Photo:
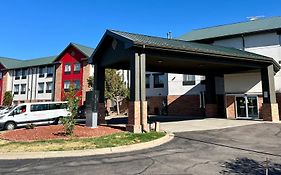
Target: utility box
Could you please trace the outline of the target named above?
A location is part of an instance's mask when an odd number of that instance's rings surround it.
[[[86,94],[86,126],[89,127],[93,128],[97,128],[98,114],[98,108],[99,92],[97,91],[88,91]]]

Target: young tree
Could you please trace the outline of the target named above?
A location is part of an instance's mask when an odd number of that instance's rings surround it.
[[[76,90],[74,87],[75,86],[70,86],[69,92],[68,92],[65,94],[68,106],[68,109],[70,113],[67,117],[62,118],[61,121],[64,126],[65,131],[67,135],[72,135],[76,122],[75,118],[77,115],[79,104],[79,102],[81,98],[76,96],[77,91]]]
[[[89,76],[87,80],[88,86],[91,90],[93,89],[94,77],[93,76]]]
[[[5,92],[3,100],[3,106],[11,106],[12,104],[13,99],[13,95],[12,95],[11,91],[6,91],[8,92]]]
[[[106,69],[105,72],[105,98],[115,101],[117,109],[117,113],[118,115],[120,114],[119,103],[123,100],[129,97],[129,91],[125,84],[121,78],[121,76],[117,73],[115,69]]]

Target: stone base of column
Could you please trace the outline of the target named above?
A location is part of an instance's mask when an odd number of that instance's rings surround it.
[[[218,115],[217,117],[218,113],[217,104],[206,104],[205,107],[205,115],[207,118],[218,117]]]
[[[276,122],[280,121],[279,116],[278,104],[277,103],[271,104],[263,103],[262,106],[260,113],[260,117],[265,121],[269,121]]]
[[[129,103],[128,120],[128,124],[126,126],[126,130],[130,132],[136,133],[140,133],[142,132],[141,125],[141,112],[140,101],[130,101]]]
[[[106,124],[105,117],[105,107],[104,103],[99,103],[98,106],[98,124]]]
[[[147,101],[141,101],[141,122],[142,130],[146,132],[149,132],[149,128],[147,123],[148,119],[147,108]]]

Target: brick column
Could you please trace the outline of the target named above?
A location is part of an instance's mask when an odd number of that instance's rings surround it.
[[[128,122],[128,124],[126,126],[126,130],[135,133],[141,133],[142,131],[141,124],[141,116],[140,101],[130,101],[129,104]]]
[[[63,84],[62,79],[62,70],[63,72],[62,64],[60,63],[56,65],[55,74],[56,74],[55,77],[55,84],[54,88],[55,86],[54,93],[55,93],[54,100],[56,101],[60,101],[62,100],[62,96],[61,98]]]
[[[105,109],[105,104],[103,103],[98,103],[98,124],[106,124],[105,117],[106,116]]]
[[[278,122],[279,120],[279,114],[278,105],[276,102],[275,84],[274,81],[274,70],[273,65],[270,65],[265,68],[261,69],[262,88],[263,94],[263,102],[261,110],[260,115],[263,119],[263,120],[268,121]]]
[[[205,116],[208,118],[214,117],[218,117],[218,110],[216,98],[216,92],[215,81],[215,77],[213,76],[206,76],[206,81],[205,79],[206,85],[205,83],[206,93],[206,99],[205,112]]]

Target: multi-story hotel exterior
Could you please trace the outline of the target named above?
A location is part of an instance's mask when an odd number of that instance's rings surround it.
[[[64,93],[68,91],[71,84],[77,89],[77,95],[82,97],[80,104],[82,104],[85,100],[85,93],[89,90],[87,84],[87,78],[93,74],[93,67],[87,63],[88,58],[94,49],[89,47],[84,46],[77,44],[71,43],[57,56],[53,56],[28,60],[23,60],[0,57],[0,69],[1,67],[0,79],[1,93],[0,100],[2,105],[3,97],[6,91],[11,91],[13,95],[13,100],[14,104],[26,102],[55,101],[60,101],[64,100]]]

